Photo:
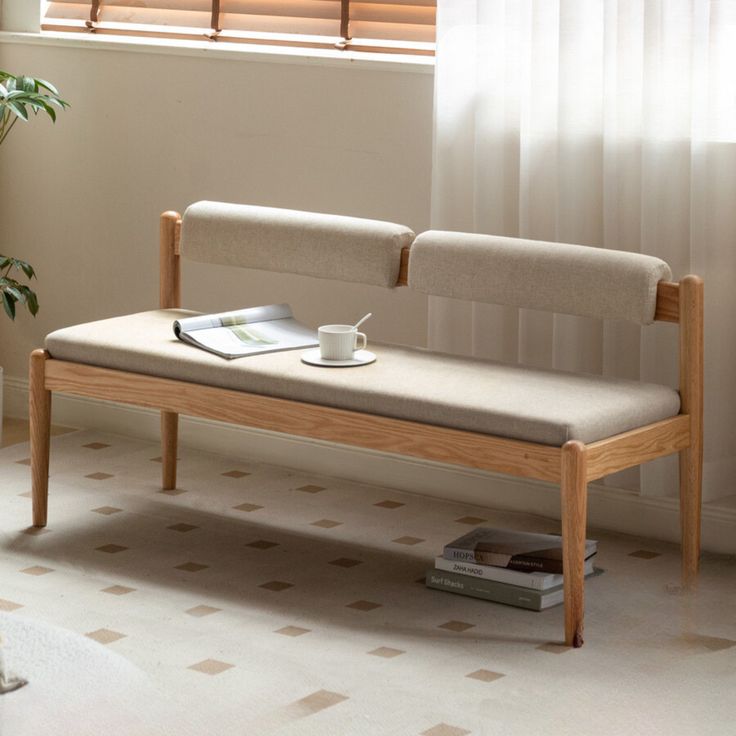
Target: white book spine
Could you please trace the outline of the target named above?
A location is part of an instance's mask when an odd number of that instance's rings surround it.
[[[476,564],[455,560],[449,560],[439,555],[435,561],[435,569],[466,575],[470,577],[487,579],[541,591],[562,584],[563,576],[549,573],[527,572],[512,570],[505,568]]]

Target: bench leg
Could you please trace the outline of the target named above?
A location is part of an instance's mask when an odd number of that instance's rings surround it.
[[[701,525],[702,469],[702,453],[699,447],[691,447],[679,452],[680,500],[680,507],[682,570],[682,585],[687,588],[694,588],[696,584],[699,568]]]
[[[29,371],[29,408],[32,484],[33,526],[44,527],[47,523],[48,487],[50,440],[51,394],[45,387],[45,364],[49,354],[43,350],[36,350],[31,353]]]
[[[561,504],[564,592],[565,624],[565,645],[579,648],[583,643],[584,603],[584,577],[587,501],[586,449],[583,443],[569,440],[562,448],[561,475]]]
[[[161,440],[162,462],[162,490],[172,490],[176,488],[177,459],[178,431],[178,413],[161,411]]]

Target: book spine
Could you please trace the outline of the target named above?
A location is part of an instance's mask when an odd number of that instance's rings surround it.
[[[443,557],[448,560],[500,567],[510,570],[532,572],[541,572],[557,574],[563,574],[562,561],[558,560],[523,556],[515,556],[510,559],[508,555],[501,554],[480,550],[471,550],[452,547],[444,547]]]
[[[510,556],[495,553],[464,549],[450,546],[446,546],[443,551],[443,557],[448,560],[471,563],[491,565],[499,567],[506,567]]]
[[[453,573],[432,569],[427,572],[426,579],[426,585],[431,588],[491,601],[535,611],[542,611],[542,597],[541,592],[490,581],[482,581]]]
[[[495,566],[474,564],[455,560],[448,560],[442,557],[438,557],[435,562],[436,569],[451,572],[476,578],[492,580],[541,591],[562,583],[562,577],[557,578],[552,576],[534,576],[527,572],[517,571]]]
[[[509,570],[525,571],[530,572],[541,572],[557,574],[563,574],[563,564],[562,560],[531,557],[519,555],[512,557],[507,566]]]

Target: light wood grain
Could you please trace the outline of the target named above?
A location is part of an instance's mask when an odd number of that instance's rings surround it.
[[[181,307],[181,283],[180,244],[181,217],[177,212],[168,211],[161,214],[159,243],[160,259],[160,305],[161,309],[177,308]],[[161,415],[162,489],[171,490],[176,487],[178,431],[178,414],[164,411]]]
[[[657,297],[655,315],[654,317],[655,321],[659,321],[680,322],[679,300],[680,286],[678,282],[659,281],[657,289]]]
[[[699,568],[701,524],[703,443],[703,392],[704,298],[704,288],[702,280],[698,276],[688,275],[681,282],[680,305],[680,347],[679,352],[681,411],[690,418],[690,446],[681,451],[679,459],[680,481],[680,508],[682,555],[682,580],[685,587],[695,587]]]
[[[44,527],[47,523],[48,489],[51,409],[51,392],[45,388],[45,367],[48,361],[48,353],[44,350],[34,350],[30,355],[29,376],[29,409],[31,458],[33,525],[37,527]]]
[[[162,309],[177,308],[181,306],[180,258],[176,251],[177,231],[179,227],[180,218],[178,213],[171,211],[161,214],[159,233],[159,254],[160,276],[159,303]]]
[[[46,366],[46,386],[52,390],[143,406],[301,436],[372,449],[555,482],[559,481],[559,448],[499,438],[487,435],[379,416],[156,377],[130,373],[51,359]]]
[[[584,615],[584,575],[586,528],[587,513],[586,448],[583,443],[576,441],[569,441],[561,449],[561,504],[563,567],[563,582],[565,614],[565,645],[577,648],[583,646]]]
[[[591,481],[656,458],[677,452],[688,446],[690,441],[690,420],[688,416],[678,415],[677,416],[598,441],[587,445],[587,480]]]
[[[177,466],[178,434],[178,414],[173,412],[161,411],[161,447],[162,469],[162,490],[172,490],[176,488]]]
[[[401,249],[400,270],[396,286],[407,286],[408,284],[410,249],[408,246]]]

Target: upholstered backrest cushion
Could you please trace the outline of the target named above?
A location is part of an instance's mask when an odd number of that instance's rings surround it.
[[[202,201],[189,206],[183,216],[181,236],[181,255],[192,260],[261,270],[293,273],[322,278],[392,287],[396,285],[400,267],[401,249],[413,242],[414,234],[408,227],[382,221],[265,207]]]
[[[586,316],[625,320],[646,324],[653,322],[656,306],[657,282],[672,278],[670,267],[661,259],[641,254],[575,245],[454,232],[430,231],[418,235],[411,248],[409,264],[409,287],[433,295]]]

